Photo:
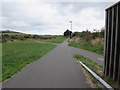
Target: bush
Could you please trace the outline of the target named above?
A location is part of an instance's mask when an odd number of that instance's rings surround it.
[[[68,30],[68,29],[64,32],[64,36],[68,36],[66,37],[70,36],[71,38],[72,33],[73,32]]]

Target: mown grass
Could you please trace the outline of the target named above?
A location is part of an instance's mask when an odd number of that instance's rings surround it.
[[[41,41],[53,43],[61,43],[67,38],[63,37],[59,37],[57,38],[45,39],[41,40]]]
[[[78,60],[79,60],[83,63],[93,71],[97,74],[108,83],[114,88],[120,89],[120,86],[114,81],[103,73],[103,65],[99,64],[88,58],[82,55],[74,55],[73,57],[77,59]]]
[[[19,71],[28,64],[29,64],[38,59],[44,55],[49,51],[55,47],[55,45],[47,44],[40,43],[38,42],[32,41],[26,40],[28,41],[18,41],[14,42],[4,43],[2,49],[2,81],[3,81],[9,78],[13,75]]]
[[[69,44],[67,45],[71,46],[82,49],[88,50],[94,52],[98,54],[103,55],[104,49],[104,43],[103,45],[97,44],[99,45],[92,45],[87,42],[83,40],[79,40],[79,42],[69,42]]]

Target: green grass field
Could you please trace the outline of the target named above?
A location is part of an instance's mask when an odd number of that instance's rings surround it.
[[[48,52],[55,47],[55,45],[47,44],[40,43],[38,42],[32,41],[26,40],[28,41],[20,41],[12,42],[4,43],[2,49],[3,47],[2,51],[3,49],[2,56],[3,56],[2,61],[2,81],[3,81],[9,78],[13,75],[19,71],[28,64],[29,64],[38,59],[44,55]]]
[[[70,42],[69,45],[70,46],[71,46],[82,49],[88,50],[94,52],[98,54],[103,55],[104,50],[104,46],[103,45],[105,44],[101,45],[91,45],[85,41],[81,40],[79,42],[75,43]]]
[[[63,37],[59,37],[61,38],[58,38],[46,39],[41,40],[41,41],[53,43],[61,43],[67,38]]]
[[[78,60],[79,60],[83,63],[93,71],[103,79],[108,83],[114,88],[116,88],[120,89],[120,86],[114,81],[103,73],[103,65],[99,64],[88,58],[82,55],[74,55],[73,57],[77,59]]]

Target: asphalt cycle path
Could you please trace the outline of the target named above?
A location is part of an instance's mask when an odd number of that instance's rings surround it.
[[[103,58],[103,57],[85,50],[78,49],[76,48],[70,47],[69,48],[68,43],[66,39],[62,44],[60,44],[55,48],[42,57],[38,60],[29,65],[16,74],[8,80],[6,81],[2,84],[3,88],[91,88],[87,81],[87,79],[83,71],[79,65],[73,57],[74,54],[83,54],[90,58],[95,60],[97,62],[102,64],[104,62],[101,60],[97,60],[97,58]]]

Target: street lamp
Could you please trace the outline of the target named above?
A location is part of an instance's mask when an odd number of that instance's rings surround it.
[[[71,32],[72,30],[72,21],[68,21],[71,23]],[[71,37],[70,32],[69,30],[69,35],[71,39]]]
[[[72,21],[68,21],[71,23],[71,32],[72,30]]]

